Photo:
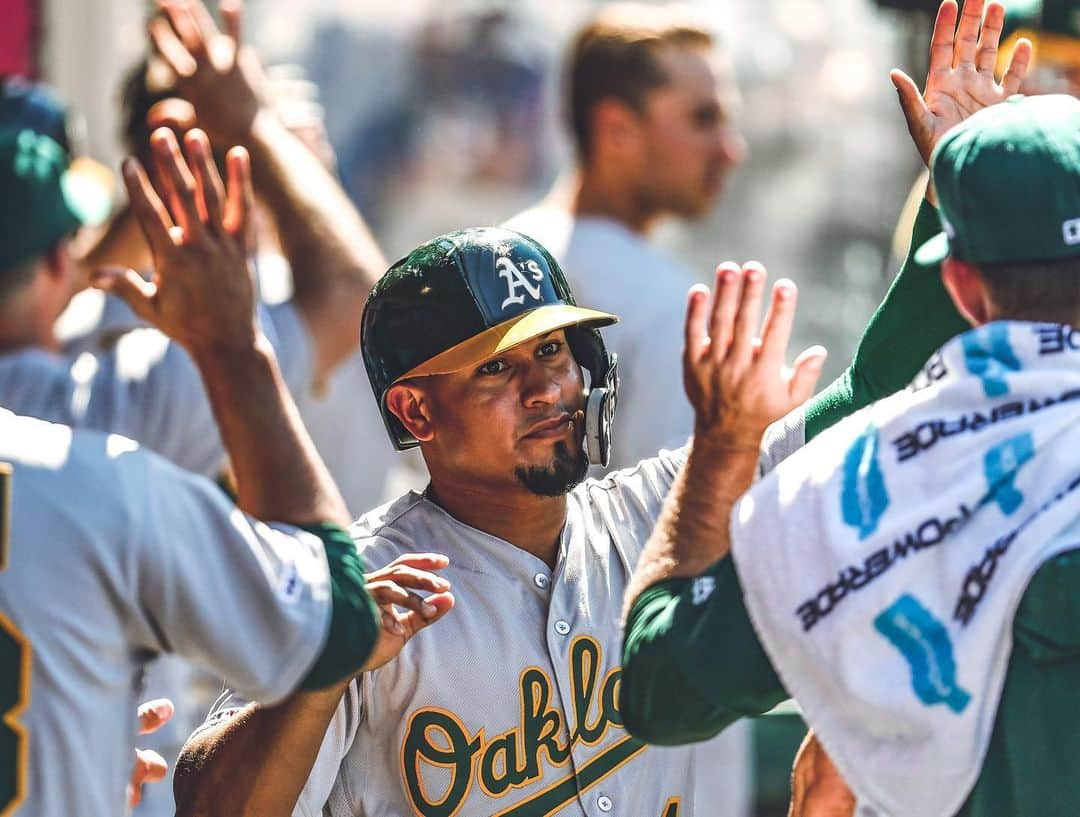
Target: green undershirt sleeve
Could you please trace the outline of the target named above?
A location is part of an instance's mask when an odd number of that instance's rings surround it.
[[[1014,641],[1027,650],[1035,662],[1056,661],[1080,655],[1080,550],[1069,550],[1044,563],[1031,579],[1015,615],[1013,625]]]
[[[722,559],[695,579],[671,579],[649,587],[635,602],[627,620],[623,649],[623,671],[620,686],[620,712],[627,730],[651,744],[676,745],[710,738],[743,716],[763,714],[788,696],[760,644],[749,619],[731,558]]]
[[[907,386],[927,361],[931,354],[952,337],[970,328],[954,306],[941,280],[940,266],[921,267],[912,258],[917,249],[941,230],[940,220],[934,207],[924,200],[915,219],[908,255],[884,299],[870,320],[861,338],[852,364],[841,376],[811,399],[805,406],[805,429],[807,441],[848,415]]]
[[[378,636],[381,617],[378,609],[365,587],[365,566],[351,538],[346,531],[331,523],[303,527],[323,541],[329,567],[332,604],[331,619],[326,639],[321,652],[301,684],[301,689],[308,690],[324,688],[344,680],[358,672],[373,650]]]

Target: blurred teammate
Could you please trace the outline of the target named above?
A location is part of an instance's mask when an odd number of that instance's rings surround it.
[[[682,311],[686,289],[696,278],[689,269],[650,243],[649,236],[664,216],[691,219],[705,215],[722,191],[726,177],[746,157],[746,145],[733,121],[740,103],[729,63],[712,34],[680,7],[628,4],[604,6],[576,35],[566,63],[564,108],[578,161],[574,180],[557,188],[546,201],[510,219],[505,226],[536,238],[557,257],[582,301],[603,303],[620,316],[620,324],[609,331],[612,347],[620,356],[624,399],[611,461],[614,468],[632,465],[662,448],[684,445],[692,426],[692,414],[684,403],[669,398],[681,390],[681,374],[670,362],[677,359],[682,344],[678,323],[670,319]]]
[[[205,665],[266,701],[280,699],[296,687],[320,689],[391,659],[414,631],[439,617],[452,603],[446,583],[423,569],[442,566],[438,559],[414,557],[372,575],[366,592],[362,563],[341,527],[349,521],[341,498],[298,421],[273,353],[254,319],[255,296],[246,261],[246,236],[252,203],[249,164],[243,149],[229,153],[227,190],[214,168],[206,135],[196,130],[185,140],[186,162],[169,135],[158,195],[136,161],[126,163],[123,178],[154,256],[155,277],[149,282],[128,269],[100,272],[93,282],[122,296],[139,316],[183,346],[197,365],[231,458],[239,495],[238,508],[212,483],[141,449],[131,440],[26,418],[0,408],[0,478],[4,518],[0,534],[0,649],[3,653],[3,731],[0,735],[0,810],[47,815],[117,815],[124,811],[142,672],[153,656],[171,651]],[[15,160],[5,163],[19,184],[25,182],[26,229],[47,229],[46,215],[78,224],[65,152],[37,131],[25,129],[15,134]],[[405,587],[437,592],[425,602]],[[235,627],[244,628],[243,645],[228,637]]]

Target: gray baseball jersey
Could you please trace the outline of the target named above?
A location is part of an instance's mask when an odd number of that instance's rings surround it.
[[[620,621],[623,593],[686,451],[644,461],[636,468],[584,483],[572,492],[555,568],[502,540],[461,523],[421,494],[411,493],[359,520],[353,534],[366,560],[383,565],[404,552],[437,551],[450,556],[450,566],[442,572],[452,583],[456,607],[439,625],[419,633],[395,661],[354,681],[335,715],[295,812],[301,816],[374,817],[589,816],[676,817],[743,814],[746,809],[744,736],[728,733],[707,743],[677,748],[647,747],[626,733],[617,709],[621,640]],[[241,696],[225,693],[207,723],[231,716],[244,701]]]
[[[131,767],[143,668],[156,654],[171,652],[208,666],[250,695],[273,702],[298,685],[319,654],[332,616],[328,567],[322,543],[313,535],[287,528],[271,528],[244,515],[209,481],[178,468],[121,437],[81,431],[15,415],[0,408],[0,486],[4,495],[0,548],[0,814],[113,817],[124,813],[125,786]]]
[[[105,348],[84,340],[78,342],[81,351],[59,355],[34,347],[0,355],[0,405],[20,414],[83,428],[128,436],[190,471],[216,477],[224,464],[225,450],[198,370],[185,351],[155,329],[141,328],[127,332]],[[311,343],[302,318],[291,304],[260,310],[261,327],[273,345],[286,383],[297,394],[308,388],[312,376]],[[110,336],[121,326],[138,320],[117,298],[108,298],[99,327],[102,336]]]

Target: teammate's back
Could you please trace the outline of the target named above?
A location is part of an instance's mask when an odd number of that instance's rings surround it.
[[[215,485],[181,470],[121,437],[77,431],[0,411],[0,457],[5,504],[0,591],[3,734],[0,740],[0,812],[22,799],[25,814],[118,815],[132,758],[130,750],[143,666],[158,653],[172,652],[203,662],[264,700],[281,698],[303,676],[322,645],[330,619],[329,576],[321,542],[314,535],[274,530],[240,513]],[[221,621],[243,622],[247,635],[241,644],[230,639]]]

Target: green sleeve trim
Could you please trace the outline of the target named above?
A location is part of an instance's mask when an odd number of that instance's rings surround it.
[[[941,223],[935,208],[924,200],[915,219],[908,255],[885,297],[868,324],[860,341],[851,367],[833,386],[844,380],[843,386],[831,391],[831,386],[811,400],[806,407],[806,440],[861,408],[905,388],[914,378],[933,352],[951,338],[970,328],[953,304],[941,280],[940,266],[922,267],[914,262],[913,255],[920,246],[941,231]]]
[[[329,569],[332,600],[331,619],[323,649],[301,684],[301,689],[310,690],[328,687],[356,674],[372,652],[378,637],[381,618],[378,608],[365,588],[365,566],[351,538],[346,531],[330,522],[303,528],[323,540]]]
[[[722,559],[696,579],[674,579],[655,584],[640,595],[629,613],[623,647],[623,671],[620,686],[620,713],[628,731],[651,744],[674,745],[702,740],[713,736],[741,717],[766,712],[787,696],[752,628],[731,559]],[[711,578],[712,592],[700,603],[694,604],[695,582]]]

